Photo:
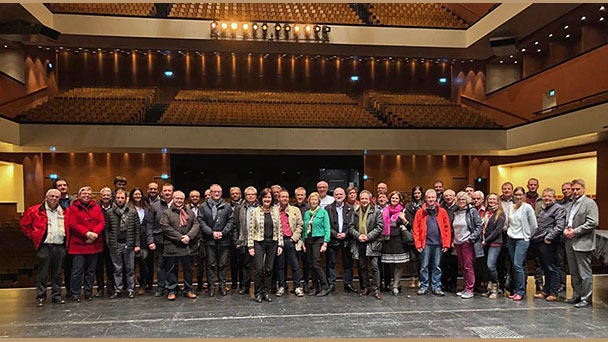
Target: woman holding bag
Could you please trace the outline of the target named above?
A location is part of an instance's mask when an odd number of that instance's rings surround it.
[[[471,199],[467,192],[461,191],[456,196],[456,201],[458,208],[454,214],[453,229],[454,236],[453,245],[457,253],[458,259],[463,269],[465,287],[463,291],[456,293],[463,299],[469,299],[473,297],[475,278],[473,264],[475,258],[483,256],[483,249],[480,242],[482,230],[482,224],[480,216],[478,212],[474,207],[470,206]]]
[[[389,194],[389,205],[383,209],[382,215],[383,219],[383,234],[384,241],[381,259],[382,263],[389,265],[390,272],[393,276],[393,280],[391,293],[396,297],[399,293],[399,286],[403,265],[409,261],[409,254],[406,248],[407,241],[404,240],[404,234],[409,233],[405,227],[407,222],[404,216],[402,204],[404,198],[398,191],[394,191]]]

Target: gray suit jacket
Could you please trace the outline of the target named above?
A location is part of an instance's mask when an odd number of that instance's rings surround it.
[[[584,252],[593,251],[595,248],[595,230],[599,223],[599,214],[598,207],[594,200],[587,197],[585,197],[578,210],[574,215],[572,223],[572,227],[574,230],[574,237],[572,240],[572,246],[575,251]],[[568,221],[575,202],[568,203],[566,219]]]

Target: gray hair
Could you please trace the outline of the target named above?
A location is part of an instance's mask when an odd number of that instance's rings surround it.
[[[256,193],[257,195],[257,190],[256,188],[252,186],[247,186],[249,187],[245,188],[244,192],[245,194],[249,191],[253,191],[255,195]]]
[[[471,203],[471,199],[469,195],[466,191],[461,191],[456,194],[456,199],[458,200],[463,198],[466,199],[468,205],[469,204]]]
[[[472,194],[477,195],[481,195],[481,196],[482,201],[485,197],[484,193],[482,191],[478,190],[476,191]]]
[[[456,194],[454,190],[450,189],[448,189],[444,191],[444,196],[450,193],[455,196],[455,194]]]
[[[173,192],[173,197],[174,197],[178,194],[180,194],[184,196],[184,200],[185,198],[185,193],[182,191],[178,190]]]
[[[47,197],[52,193],[57,193],[57,195],[61,196],[61,192],[59,190],[52,188],[53,189],[49,189],[46,193],[45,198]]]
[[[574,184],[578,184],[582,186],[584,189],[585,187],[585,183],[583,179],[575,179],[571,182],[574,186]]]
[[[84,186],[80,188],[78,192],[78,196],[80,196],[81,193],[85,191],[87,191],[92,192],[92,188],[89,186]]]
[[[542,193],[548,192],[552,194],[553,197],[557,196],[556,195],[556,191],[552,188],[547,188],[543,189]]]
[[[428,195],[432,194],[436,196],[437,196],[437,194],[435,190],[433,189],[428,189],[427,191],[426,189],[425,195],[425,199]]]
[[[99,191],[100,193],[100,194],[104,192],[105,191],[106,191],[111,193],[112,191],[109,187],[105,187],[103,188]]]

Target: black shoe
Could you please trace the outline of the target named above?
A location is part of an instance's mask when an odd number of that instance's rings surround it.
[[[272,302],[272,300],[269,294],[267,293],[263,295],[262,294],[262,298],[266,301],[268,302]]]
[[[262,303],[262,296],[260,295],[256,295],[254,299],[253,300],[258,303]]]
[[[46,299],[39,298],[41,299],[37,299],[37,307],[43,307],[46,300]]]
[[[330,290],[330,288],[325,288],[327,289],[322,290],[318,293],[315,295],[321,297],[323,296],[327,296],[331,291]]]
[[[128,298],[130,299],[134,299],[135,297],[134,291],[128,291]]]
[[[121,296],[121,293],[119,292],[116,292],[112,293],[109,297],[109,299],[116,299],[116,298]]]
[[[350,284],[346,284],[348,285],[344,285],[344,290],[345,292],[349,292],[358,293],[358,291]]]
[[[89,301],[93,301],[93,296],[91,295],[87,296],[85,296],[85,300]]]
[[[99,298],[104,296],[103,291],[103,289],[99,290],[99,288],[94,296]]]
[[[309,294],[310,292],[310,290],[307,285],[304,285],[303,288],[303,290],[305,294]]]
[[[560,286],[557,291],[559,293],[566,292],[567,288],[565,285],[560,285]]]
[[[242,288],[239,290],[239,294],[242,295],[249,294],[250,290],[249,288]]]
[[[81,301],[80,297],[72,296],[68,298],[70,299],[69,300],[72,302],[76,302],[77,303]]]
[[[390,289],[387,287],[382,287],[381,292],[390,292]]]
[[[228,293],[225,288],[226,287],[220,287],[220,291],[219,291],[222,296],[226,296]]]
[[[215,295],[215,288],[210,288],[208,294],[209,297],[214,297]]]
[[[573,298],[565,300],[565,303],[568,304],[577,304],[582,301],[581,300],[580,298]]]
[[[308,294],[310,296],[315,296],[321,291],[317,289],[312,289],[314,290],[310,290]]]
[[[436,289],[438,290],[434,290],[433,289],[432,294],[439,296],[443,296],[446,294],[440,289]]]
[[[335,284],[334,286],[333,284],[329,286],[329,292],[335,292]]]
[[[576,308],[581,308],[589,306],[592,306],[592,304],[591,302],[586,300],[583,300],[573,306]]]
[[[52,303],[59,304],[65,304],[65,300],[64,300],[60,297],[56,298],[54,298],[52,299]]]

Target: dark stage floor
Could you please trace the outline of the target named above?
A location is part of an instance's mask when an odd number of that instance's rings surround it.
[[[280,298],[273,297],[273,302],[258,304],[239,294],[209,298],[204,296],[192,301],[179,296],[175,303],[148,295],[131,300],[124,298],[110,300],[106,298],[93,301],[61,305],[48,303],[43,309],[35,306],[33,289],[0,289],[0,337],[213,337],[474,337],[608,337],[608,307],[604,301],[608,296],[608,276],[595,276],[594,308],[576,309],[562,302],[550,303],[532,298],[533,281],[530,277],[528,298],[521,302],[513,302],[505,298],[490,300],[479,296],[467,301],[448,293],[446,297],[418,296],[409,288],[400,296],[383,295],[382,300],[342,292],[340,283],[337,292],[325,297],[308,297],[298,298],[293,295]]]

